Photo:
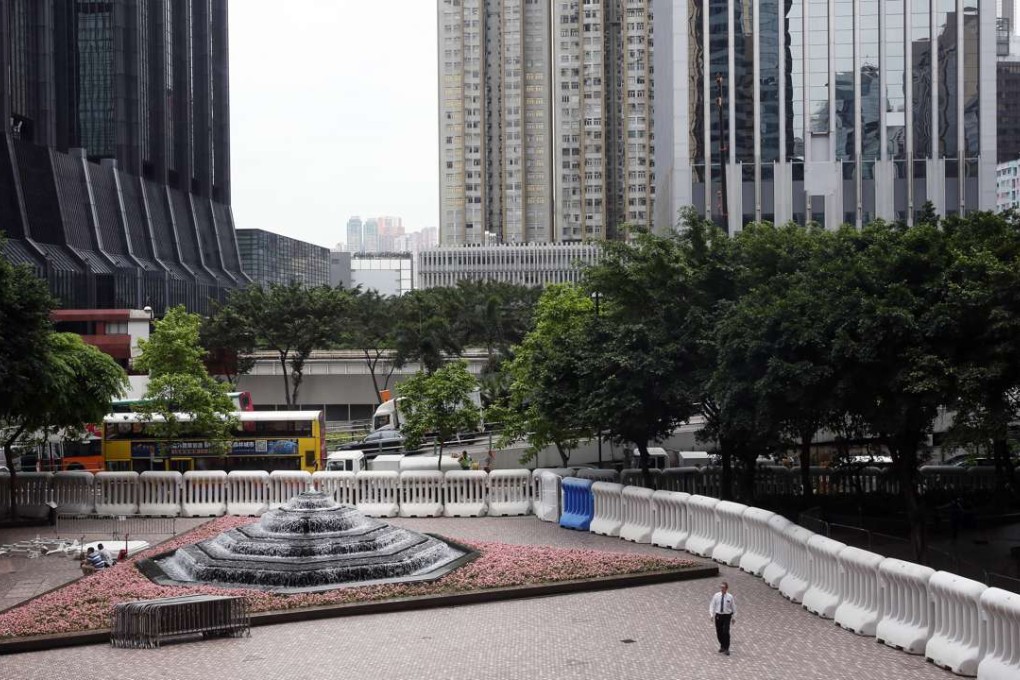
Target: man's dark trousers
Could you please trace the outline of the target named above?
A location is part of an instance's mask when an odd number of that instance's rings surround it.
[[[730,646],[730,627],[732,614],[716,614],[715,616],[715,623],[718,641],[719,641],[721,650],[728,651]]]

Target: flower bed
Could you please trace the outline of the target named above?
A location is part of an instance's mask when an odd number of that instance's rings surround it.
[[[232,528],[257,521],[251,518],[223,517],[129,559],[110,569],[102,570],[0,615],[0,639],[108,628],[115,603],[190,594],[221,594],[242,596],[247,599],[252,613],[430,595],[448,594],[556,582],[582,580],[659,571],[672,571],[693,567],[695,563],[687,560],[588,550],[506,544],[480,541],[458,541],[482,553],[478,559],[432,582],[353,587],[324,592],[292,595],[245,589],[228,589],[205,585],[191,587],[161,586],[150,581],[134,567],[136,561],[208,539]]]

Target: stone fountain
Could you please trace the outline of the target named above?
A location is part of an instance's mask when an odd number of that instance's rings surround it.
[[[365,516],[353,507],[338,504],[329,495],[318,492],[303,492],[278,509],[264,513],[259,523],[232,529],[208,540],[139,562],[139,569],[155,582],[166,585],[187,585],[208,584],[226,587],[247,587],[280,592],[311,592],[348,586],[436,579],[475,557],[470,549]]]

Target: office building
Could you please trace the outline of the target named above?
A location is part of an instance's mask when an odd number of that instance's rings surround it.
[[[997,179],[996,210],[1001,211],[1012,209],[1020,209],[1020,159],[1015,159],[1004,163],[1000,163],[997,168]]]
[[[362,219],[358,216],[352,216],[347,223],[347,233],[346,250],[350,252],[362,252],[364,248],[363,231],[363,224]]]
[[[650,225],[653,184],[651,122],[651,0],[545,0],[439,0],[439,35],[440,245],[569,242],[617,236],[622,222]]]
[[[526,286],[543,286],[555,283],[577,283],[581,281],[583,268],[595,264],[601,255],[601,247],[594,243],[547,243],[543,244],[495,245],[470,247],[458,246],[443,246],[418,253],[418,275],[420,288],[451,287],[462,281],[494,281]]]
[[[285,285],[296,283],[312,286],[330,285],[330,249],[260,229],[239,229],[236,233],[243,269],[253,281],[264,286],[275,284]]]
[[[877,218],[911,222],[928,200],[941,215],[995,207],[996,126],[995,122],[996,4],[975,0],[923,3],[900,0],[689,0],[655,0],[655,63],[656,221],[674,224],[679,210],[688,205],[725,226],[731,234],[753,220],[817,222],[831,229],[842,223],[860,225]]]
[[[362,253],[338,252],[334,251],[330,257],[330,285],[348,288],[361,287],[364,291],[373,290],[384,296],[400,296],[414,289],[415,285],[414,255],[410,252]]]
[[[65,0],[0,0],[0,229],[9,236],[3,255],[36,270],[65,308],[154,308],[159,314],[169,305],[183,304],[193,311],[208,312],[211,299],[222,298],[227,290],[247,280],[241,270],[230,206],[227,0],[115,0],[80,2]]]

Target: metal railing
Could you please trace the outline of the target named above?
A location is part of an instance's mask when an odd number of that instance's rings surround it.
[[[168,640],[196,636],[208,637],[221,636],[239,637],[250,635],[250,616],[246,600],[242,597],[232,597],[200,595],[122,603],[116,605],[112,614],[111,631],[111,646],[123,648],[153,648]]]
[[[170,517],[93,515],[78,515],[58,514],[56,521],[55,532],[57,536],[81,536],[94,534],[113,537],[149,535],[158,535],[173,536],[177,535],[176,518]]]

